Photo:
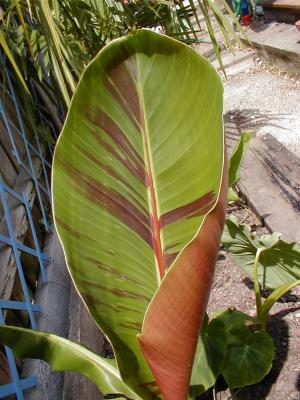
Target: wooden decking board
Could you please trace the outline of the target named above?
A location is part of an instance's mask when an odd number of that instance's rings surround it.
[[[299,194],[300,180],[300,160],[270,134],[269,134],[252,139],[240,170],[240,179],[238,186],[242,194],[247,200],[250,207],[263,221],[266,227],[272,232],[281,232],[283,240],[300,242],[300,198]],[[240,134],[240,130],[238,126],[235,122],[225,122],[225,131],[229,143],[229,148],[234,146],[234,143]]]
[[[0,249],[0,263],[1,267],[0,272],[0,295],[2,299],[10,299],[14,283],[17,267],[12,247],[1,244]],[[20,202],[10,196],[8,199],[8,204],[13,227],[14,227],[14,233],[19,242],[23,242],[26,233],[29,227],[27,218],[25,208]],[[32,207],[36,193],[35,187],[32,180],[24,169],[22,169],[15,182],[13,189],[15,192],[22,193],[24,192],[30,200],[30,205]],[[36,156],[33,160],[33,166],[36,172],[37,177],[39,177],[41,173],[41,160]],[[7,226],[5,216],[3,216],[0,222],[0,230],[3,234],[8,236]]]
[[[266,8],[278,8],[295,9],[300,10],[300,0],[263,0],[261,3],[262,6]]]

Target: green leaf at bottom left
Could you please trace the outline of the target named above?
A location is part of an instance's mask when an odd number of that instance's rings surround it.
[[[0,328],[0,342],[12,348],[17,355],[22,358],[28,357],[31,358],[38,358],[48,362],[54,371],[69,371],[80,372],[94,382],[102,393],[121,393],[133,400],[140,400],[140,397],[127,387],[121,379],[115,360],[101,357],[80,344],[71,341],[60,337],[53,334],[16,327],[2,325]]]

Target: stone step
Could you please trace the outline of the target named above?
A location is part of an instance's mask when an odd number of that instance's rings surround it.
[[[260,4],[264,7],[265,20],[274,20],[280,22],[285,22],[293,24],[300,18],[300,0],[262,0]]]
[[[254,27],[248,30],[247,34],[253,45],[256,49],[259,56],[270,64],[278,67],[290,73],[300,75],[300,34],[296,27],[296,26],[288,24],[275,22],[270,22],[258,27]]]
[[[239,75],[254,66],[254,61],[256,53],[253,49],[242,49],[235,52],[235,54],[230,51],[222,53],[222,59],[226,74],[227,77],[231,77]],[[220,71],[219,61],[216,58],[212,63],[213,66]]]

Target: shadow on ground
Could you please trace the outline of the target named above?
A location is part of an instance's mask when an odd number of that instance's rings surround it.
[[[277,300],[277,303],[298,303],[300,300],[299,296],[296,295],[290,292],[285,293],[280,299]],[[248,277],[243,278],[243,282],[249,289],[254,291],[254,284],[252,280]],[[272,290],[264,289],[262,290],[261,291],[261,297],[266,298],[272,293]],[[300,310],[300,305],[299,308]]]
[[[267,113],[266,112],[262,113],[259,109],[237,109],[226,113],[224,116],[224,120],[226,128],[227,136],[227,140],[237,140],[237,131],[240,134],[248,130],[252,130],[254,134],[260,129],[266,127],[270,127],[270,133],[272,132],[272,128],[279,128],[283,130],[288,130],[285,125],[285,119],[290,117],[290,115],[285,113],[280,114],[271,112]],[[230,124],[235,124],[234,129],[230,129]]]

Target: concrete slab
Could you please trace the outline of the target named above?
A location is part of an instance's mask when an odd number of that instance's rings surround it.
[[[247,60],[254,60],[255,54],[256,54],[254,50],[249,48],[245,48],[245,49],[238,50],[234,53],[230,51],[224,52],[222,52],[222,58],[223,64],[226,70],[231,67],[235,65],[242,64]],[[216,69],[220,69],[220,67],[217,59],[215,59],[212,63],[212,64]],[[228,71],[226,71],[226,72],[228,76]]]
[[[273,65],[273,64],[294,74],[300,74],[300,34],[296,27],[293,25],[283,23],[273,22],[258,27],[249,29],[247,33],[249,38],[256,49],[258,53],[258,55]]]
[[[254,50],[247,48],[249,49],[239,50],[234,54],[232,52],[222,53],[222,58],[227,78],[232,77],[238,76],[246,72],[254,66],[255,62],[255,58],[256,54]],[[220,67],[217,59],[212,62],[212,63],[215,68],[220,71]],[[222,77],[223,75],[222,71],[221,73]]]
[[[299,33],[294,25],[287,24],[275,22],[263,25],[256,28],[249,29],[248,34],[249,38],[253,41],[262,45],[266,45],[275,47],[282,50],[287,51],[293,52],[300,55],[300,37]]]
[[[236,64],[234,64],[226,68],[226,74],[227,78],[238,76],[239,76],[244,73],[246,73],[253,67],[254,63],[253,57],[248,57],[248,58],[243,60],[243,61]]]

